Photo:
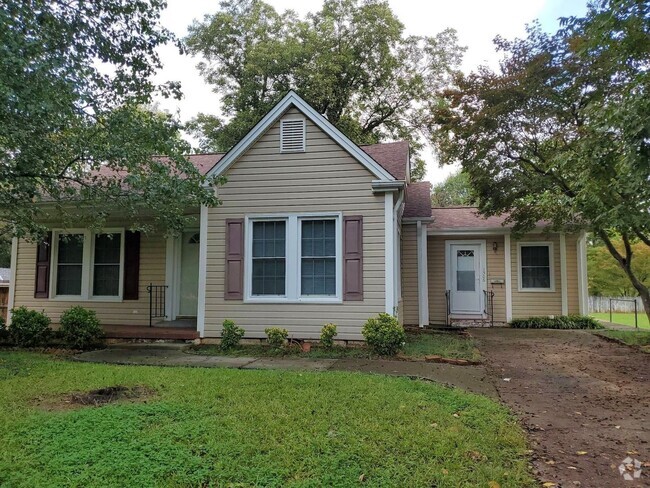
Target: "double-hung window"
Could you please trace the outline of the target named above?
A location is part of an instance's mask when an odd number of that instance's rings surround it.
[[[54,297],[65,299],[89,300],[122,299],[122,280],[124,269],[124,234],[122,229],[95,233],[88,230],[78,231],[54,231],[54,257],[55,261],[51,280]]]
[[[247,249],[246,298],[251,301],[340,301],[342,285],[341,276],[341,219],[339,215],[309,215],[292,214],[274,217],[249,217],[247,229]]]
[[[519,243],[519,287],[521,291],[554,291],[553,263],[553,248],[552,243]]]

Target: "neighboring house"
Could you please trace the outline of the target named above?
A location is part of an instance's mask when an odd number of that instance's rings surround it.
[[[8,307],[9,289],[11,278],[11,269],[7,268],[0,268],[0,317],[1,321],[7,321]]]
[[[263,338],[265,327],[285,327],[294,339],[317,339],[325,322],[337,323],[340,340],[361,340],[363,322],[381,312],[396,314],[405,325],[445,324],[448,319],[487,320],[488,300],[494,290],[494,318],[499,322],[526,315],[555,315],[585,311],[586,283],[584,236],[533,233],[523,241],[515,241],[499,219],[481,219],[470,209],[430,209],[430,184],[410,182],[409,151],[407,142],[357,146],[292,91],[227,153],[190,156],[191,160],[203,174],[227,176],[227,183],[217,189],[221,207],[195,209],[197,223],[175,238],[127,231],[130,223],[113,217],[100,235],[85,229],[61,229],[53,226],[48,240],[39,244],[14,240],[12,259],[16,277],[11,288],[10,304],[44,310],[56,324],[62,311],[76,303],[95,310],[103,324],[119,326],[147,326],[152,319],[159,326],[177,326],[181,318],[196,322],[194,334],[202,338],[219,338],[223,319],[231,319],[246,329],[246,337]]]

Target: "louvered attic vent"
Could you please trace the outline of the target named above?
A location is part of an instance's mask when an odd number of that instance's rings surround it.
[[[305,136],[306,128],[304,119],[283,119],[281,122],[281,133],[280,135],[281,143],[280,152],[305,152]]]

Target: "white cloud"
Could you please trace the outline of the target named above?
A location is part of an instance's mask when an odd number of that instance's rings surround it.
[[[524,25],[543,14],[549,16],[548,7],[555,0],[459,0],[454,2],[438,0],[431,1],[409,0],[389,0],[390,5],[400,20],[404,23],[407,33],[419,35],[430,35],[449,27],[455,28],[458,32],[460,43],[468,48],[463,62],[463,70],[470,71],[481,64],[497,65],[498,57],[491,41],[498,34],[507,38],[524,35]],[[164,67],[157,76],[158,81],[172,80],[181,81],[184,97],[181,101],[171,100],[160,100],[160,107],[171,112],[179,112],[182,120],[188,120],[200,112],[217,114],[219,107],[219,98],[203,81],[195,67],[198,60],[179,54],[175,48],[166,45],[161,51]],[[179,36],[185,36],[188,27],[194,19],[202,19],[205,14],[214,13],[218,7],[217,2],[200,0],[169,0],[168,7],[161,17],[161,23]],[[279,10],[292,9],[301,15],[318,10],[322,4],[322,0],[265,0]],[[434,182],[441,181],[453,168],[438,168],[429,150],[426,156],[428,167],[427,179]],[[577,4],[584,5],[584,0],[572,0]]]

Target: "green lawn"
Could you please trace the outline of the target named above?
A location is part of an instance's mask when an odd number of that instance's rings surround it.
[[[638,346],[643,350],[650,352],[650,330],[632,330],[628,331],[612,330],[605,330],[597,332],[601,335],[614,338],[633,346]]]
[[[354,486],[465,487],[488,486],[491,480],[503,487],[535,486],[528,474],[524,433],[506,409],[489,399],[429,383],[400,378],[337,372],[311,373],[190,368],[167,368],[86,364],[39,354],[0,351],[0,485],[8,487],[75,486],[160,486],[171,487],[192,486],[283,487]],[[69,393],[116,385],[141,386],[154,393],[144,401],[125,401],[100,407],[69,407]]]
[[[236,348],[224,351],[217,345],[211,345],[191,346],[187,351],[191,353],[209,355],[245,356],[256,357],[296,357],[319,358],[369,358],[373,356],[366,347],[345,347],[337,346],[332,349],[324,349],[315,344],[309,353],[302,352],[298,346],[284,348],[279,350],[273,349],[266,345],[242,345]],[[473,340],[469,337],[458,333],[433,332],[424,334],[407,334],[407,342],[400,357],[410,357],[414,359],[420,359],[427,355],[437,355],[449,358],[467,359],[476,361],[480,359],[480,355]]]
[[[614,323],[626,325],[634,327],[635,323],[635,318],[633,313],[612,313],[612,322]],[[641,311],[638,315],[638,322],[639,328],[650,329],[650,324],[648,318],[646,314]],[[591,313],[590,315],[595,318],[607,321],[610,321],[609,313]]]

